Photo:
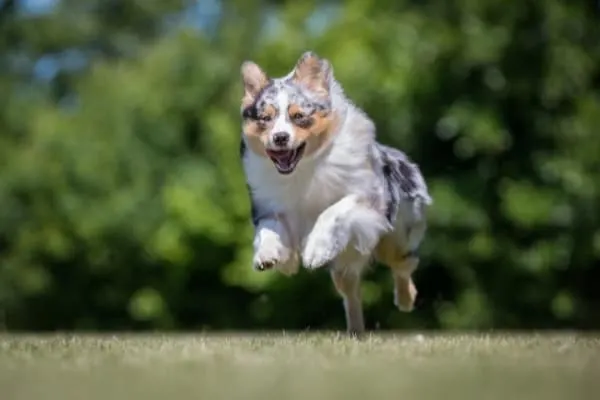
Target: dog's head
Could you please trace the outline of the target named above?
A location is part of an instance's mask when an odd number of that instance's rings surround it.
[[[302,158],[309,157],[326,142],[333,129],[335,116],[332,111],[331,94],[332,69],[328,61],[320,58],[312,52],[306,52],[301,57],[292,72],[283,78],[271,79],[255,62],[247,61],[242,64],[241,71],[244,89],[242,104],[243,133],[251,150],[264,157],[271,159],[278,172],[282,174],[291,174]]]

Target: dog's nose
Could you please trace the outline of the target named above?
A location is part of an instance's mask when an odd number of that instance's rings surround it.
[[[286,146],[290,138],[288,133],[284,132],[277,132],[273,134],[273,143],[277,146],[282,146],[280,147]]]

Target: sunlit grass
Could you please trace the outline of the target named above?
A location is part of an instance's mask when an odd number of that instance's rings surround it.
[[[600,388],[600,339],[590,336],[558,335],[373,335],[357,341],[338,334],[199,335],[33,336],[0,336],[0,398],[8,400],[39,399],[225,399],[439,399],[446,397],[453,399],[591,399]]]

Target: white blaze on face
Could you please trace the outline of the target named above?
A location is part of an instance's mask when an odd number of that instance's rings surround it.
[[[276,106],[278,110],[277,116],[274,122],[273,126],[269,135],[269,145],[274,147],[273,136],[276,133],[280,132],[284,132],[290,135],[290,144],[293,145],[294,143],[294,131],[293,126],[289,120],[288,116],[289,98],[288,94],[284,90],[280,90],[277,95],[276,100]]]

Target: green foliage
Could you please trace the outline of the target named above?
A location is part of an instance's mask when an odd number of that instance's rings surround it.
[[[597,12],[582,2],[425,1],[267,2],[225,1],[206,27],[196,28],[172,23],[194,2],[180,0],[139,2],[128,0],[112,2],[62,0],[49,14],[21,14],[18,1],[0,1],[0,312],[0,325],[10,329],[177,329],[340,328],[343,321],[342,308],[326,274],[303,272],[292,278],[253,271],[250,265],[252,232],[244,178],[238,157],[241,88],[238,68],[244,59],[254,59],[273,75],[287,73],[303,50],[313,49],[330,60],[348,95],[376,121],[380,140],[405,150],[422,167],[434,199],[429,232],[422,250],[422,267],[416,275],[420,298],[416,312],[404,315],[393,309],[390,278],[384,267],[374,269],[363,286],[368,324],[385,328],[459,328],[598,327],[598,262],[600,258],[599,186],[600,122],[600,54]],[[51,73],[57,59],[63,66]]]

